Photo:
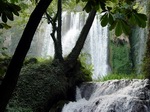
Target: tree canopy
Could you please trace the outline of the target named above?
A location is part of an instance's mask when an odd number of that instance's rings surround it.
[[[90,14],[81,32],[78,40],[75,46],[72,51],[67,58],[65,63],[63,63],[64,68],[62,69],[66,72],[68,72],[72,69],[74,69],[78,57],[82,49],[88,33],[89,31],[97,11],[103,14],[101,18],[101,24],[103,27],[107,25],[108,25],[110,30],[115,29],[115,32],[116,36],[120,36],[122,33],[129,34],[130,28],[134,25],[138,25],[138,26],[143,28],[146,26],[146,22],[147,18],[145,14],[143,14],[138,11],[138,7],[134,7],[137,5],[136,4],[133,0],[98,0],[76,0],[76,3],[83,2],[85,3],[83,10]],[[29,49],[35,32],[37,27],[40,22],[42,17],[49,5],[53,0],[40,0],[38,4],[37,2],[37,6],[34,10],[31,15],[24,31],[18,45],[10,63],[7,70],[6,74],[0,87],[1,92],[0,93],[0,109],[2,112],[4,111],[7,104],[16,85],[21,68],[26,55]],[[0,23],[1,28],[5,27],[6,24],[7,26],[7,20],[9,20],[13,21],[14,19],[14,15],[15,15],[19,16],[20,6],[13,4],[19,1],[17,0],[10,0],[10,3],[6,0],[2,0],[1,2],[0,0],[0,16],[2,20],[2,23]]]
[[[132,28],[132,26],[137,25],[142,28],[146,27],[146,23],[147,19],[146,15],[141,13],[139,9],[139,7],[136,3],[135,0],[101,0],[98,1],[94,0],[76,0],[77,4],[78,3],[82,1],[82,2],[86,2],[84,9],[86,12],[90,12],[93,8],[103,14],[101,18],[101,24],[103,27],[107,25],[109,25],[109,30],[115,29],[115,32],[116,36],[120,36],[123,33],[128,35],[130,32],[130,28]]]
[[[14,19],[14,15],[19,16],[19,12],[21,9],[19,6],[14,4],[14,3],[18,1],[16,0],[10,0],[10,2],[6,1],[8,0],[3,0],[1,1],[0,2],[0,8],[1,6],[0,10],[0,14],[2,22],[1,24],[0,22],[0,28],[10,28],[9,24],[8,26],[7,24],[7,20],[9,20],[13,21]]]

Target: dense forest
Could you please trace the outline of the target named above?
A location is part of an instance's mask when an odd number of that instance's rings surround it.
[[[86,64],[85,61],[80,58],[80,55],[94,20],[95,16],[102,14],[99,20],[102,27],[108,27],[111,35],[109,40],[109,54],[110,52],[109,63],[113,73],[119,75],[119,73],[125,74],[129,76],[134,73],[134,78],[139,77],[139,73],[142,74],[142,78],[150,78],[149,71],[150,52],[149,51],[150,44],[149,21],[149,5],[145,4],[150,4],[148,0],[144,2],[142,6],[140,6],[140,1],[136,2],[135,0],[106,0],[102,1],[86,0],[26,0],[17,1],[19,0],[0,0],[0,14],[1,18],[0,25],[0,37],[5,33],[7,34],[9,29],[17,28],[14,30],[22,30],[23,32],[14,51],[14,54],[9,54],[7,50],[10,48],[5,47],[3,43],[5,38],[1,38],[0,48],[1,53],[0,60],[0,112],[8,111],[9,112],[57,112],[61,111],[62,107],[66,102],[75,100],[75,92],[76,86],[83,82],[92,81],[92,66]],[[62,51],[62,11],[78,12],[85,11],[88,15],[84,25],[72,50],[68,55],[64,57]],[[53,58],[45,59],[40,59],[33,57],[28,57],[27,54],[31,46],[31,43],[35,34],[43,19],[47,21],[47,24],[51,24],[52,28],[52,32],[49,35],[53,42],[54,54]],[[133,37],[135,28],[140,29],[145,29],[146,34],[145,35],[145,49],[142,64],[139,68],[135,59],[136,55],[134,47],[134,42],[135,38]],[[18,31],[14,31],[15,34]],[[144,4],[146,7],[143,8]]]

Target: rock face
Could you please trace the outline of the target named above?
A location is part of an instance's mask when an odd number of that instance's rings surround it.
[[[146,79],[144,80],[133,79],[135,80],[115,80],[103,82],[89,83],[85,83],[80,86],[80,88],[77,88],[77,101],[75,102],[70,102],[70,103],[65,105],[62,111],[63,112],[150,112],[150,95],[149,82],[150,81]]]

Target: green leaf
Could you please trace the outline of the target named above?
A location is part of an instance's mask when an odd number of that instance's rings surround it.
[[[19,16],[19,13],[18,12],[22,9],[20,7],[14,4],[9,4],[10,11],[12,12],[17,16]]]
[[[7,22],[7,18],[5,13],[2,13],[2,20],[5,24]]]
[[[8,19],[12,21],[14,20],[14,18],[12,12],[8,11],[5,12],[5,13]]]
[[[144,14],[139,13],[138,16],[144,20],[147,21],[147,16]]]
[[[109,7],[113,7],[111,8],[115,7],[116,4],[114,2],[110,1],[106,1],[106,6]]]
[[[115,21],[111,24],[110,25],[109,30],[113,30],[115,27],[117,22]]]
[[[0,29],[3,29],[3,26],[0,22]]]
[[[92,8],[90,3],[89,1],[83,9],[84,10],[88,13],[92,10]]]
[[[113,17],[111,13],[109,13],[109,22],[111,25],[114,21]]]
[[[0,26],[2,26],[2,28],[8,29],[12,27],[4,23],[0,23]]]
[[[134,15],[137,23],[139,27],[143,27],[142,28],[146,27],[146,21],[144,19],[146,18],[141,16],[140,14],[140,17],[138,13],[135,13]]]
[[[100,8],[99,4],[96,4],[94,7],[95,10],[99,10]]]
[[[112,0],[112,2],[118,4],[119,2],[119,0]]]
[[[2,50],[6,50],[8,48],[6,47],[2,47]]]
[[[22,10],[21,9],[18,5],[12,4],[11,3],[11,7],[16,10],[18,11]]]
[[[129,21],[132,25],[135,25],[136,24],[136,20],[134,14],[131,14],[131,18],[130,16]]]
[[[81,0],[76,0],[77,5],[80,1]]]
[[[102,27],[105,27],[108,23],[109,22],[108,19],[108,13],[105,13],[101,18],[101,23]]]
[[[124,34],[128,35],[130,32],[130,28],[126,22],[122,20],[121,23],[122,29],[124,33]]]
[[[18,0],[10,0],[11,3],[18,3]]]
[[[13,13],[17,16],[19,16],[19,13],[15,10],[13,10]]]
[[[116,24],[115,33],[116,36],[120,36],[122,33],[122,25],[120,20],[118,20]]]

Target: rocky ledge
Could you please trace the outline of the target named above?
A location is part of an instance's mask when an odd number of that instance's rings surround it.
[[[77,87],[77,92],[76,97],[77,101],[75,102],[70,102],[70,103],[65,105],[62,111],[63,112],[150,112],[150,90],[149,81],[148,79],[142,80],[136,79],[132,79],[134,80],[114,80],[102,82],[97,82],[83,83],[78,89]]]

